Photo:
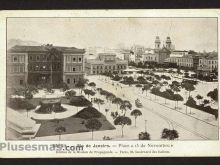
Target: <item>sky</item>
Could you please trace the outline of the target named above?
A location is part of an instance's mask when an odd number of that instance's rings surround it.
[[[161,38],[162,45],[168,35],[171,37],[172,44],[174,44],[176,50],[215,51],[217,51],[217,18],[7,18],[7,39],[13,39],[30,40],[45,44],[49,43],[58,46],[68,46],[80,48],[94,47],[95,46],[100,47],[117,48],[122,46],[129,47],[135,44],[144,46],[147,48],[154,48],[154,42],[157,35]]]

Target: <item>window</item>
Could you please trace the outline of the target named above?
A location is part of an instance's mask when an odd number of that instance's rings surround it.
[[[76,70],[73,66],[72,71],[74,72]]]
[[[20,80],[20,85],[23,85],[23,80]]]
[[[18,60],[17,57],[14,57],[13,60],[15,62],[19,61]]]
[[[20,66],[20,72],[24,72],[24,70],[23,66]]]
[[[80,58],[78,58],[78,59],[80,63],[82,59]]]
[[[77,61],[76,60],[75,56],[73,59],[72,57],[73,62]]]
[[[29,59],[32,60],[32,56],[30,56]]]
[[[70,84],[70,79],[68,77],[67,82],[67,84]]]
[[[75,78],[73,79],[74,83],[74,85],[76,81]]]
[[[36,58],[36,59],[38,62],[40,58],[39,57],[38,55]]]

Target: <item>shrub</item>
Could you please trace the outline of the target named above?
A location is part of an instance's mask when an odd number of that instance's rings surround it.
[[[163,129],[161,138],[163,139],[172,140],[173,140],[179,137],[178,132],[175,130],[171,130],[166,128],[164,129]]]
[[[139,133],[138,138],[139,136],[139,140],[150,140],[150,134],[147,132],[143,132]]]
[[[28,90],[26,91],[25,92],[25,98],[28,99],[32,99],[33,98],[33,94]]]
[[[65,96],[69,99],[77,94],[76,93],[74,90],[69,90],[65,92]]]
[[[64,82],[62,83],[62,87],[60,87],[64,90],[62,91],[66,91],[69,90],[69,86]]]
[[[22,98],[10,98],[9,100],[9,104],[8,102],[9,107],[16,110],[27,109],[27,110],[34,109],[37,107],[35,106],[34,105],[30,103],[26,100]]]

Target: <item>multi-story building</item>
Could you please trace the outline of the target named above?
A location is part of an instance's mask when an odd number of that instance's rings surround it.
[[[203,57],[199,59],[199,64],[197,70],[200,72],[207,73],[214,72],[212,71],[218,72],[218,60],[217,56],[213,56],[215,57]]]
[[[116,54],[112,53],[100,53],[96,59],[87,59],[85,63],[85,70],[87,74],[99,74],[106,73],[108,72],[113,73],[114,71],[120,73],[127,68],[128,64],[128,61],[126,60],[122,60],[118,58],[116,58]]]
[[[80,78],[83,78],[84,72],[84,57],[85,49],[79,49],[72,47],[60,47],[49,45],[44,45],[42,46],[15,46],[8,50],[7,55],[7,70],[8,86],[21,86],[25,84],[41,85],[51,83],[55,87],[59,86],[62,82],[66,82],[70,87],[74,87]]]
[[[142,56],[142,61],[145,62],[158,62],[158,54],[146,53],[145,52]]]
[[[174,64],[179,67],[193,68],[194,66],[194,58],[191,56],[184,56],[182,57],[170,57],[165,60],[165,63],[172,64]]]
[[[141,61],[142,55],[144,54],[145,50],[144,46],[138,45],[133,45],[131,48],[131,52],[132,52],[131,56],[131,60],[137,63]]]

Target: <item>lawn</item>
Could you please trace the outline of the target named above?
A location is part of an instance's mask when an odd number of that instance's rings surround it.
[[[85,126],[86,120],[81,118],[77,118],[76,115],[73,115],[73,116],[63,119],[62,119],[58,122],[55,120],[37,120],[36,119],[37,123],[41,123],[41,125],[36,137],[51,136],[58,135],[58,133],[54,131],[57,127],[62,126],[66,128],[66,132],[62,133],[65,134],[71,134],[84,132],[88,132],[91,130],[88,130]],[[102,130],[112,130],[116,128],[107,120],[105,116],[101,114],[101,117],[97,119],[102,123],[102,127],[98,130],[104,131]]]

